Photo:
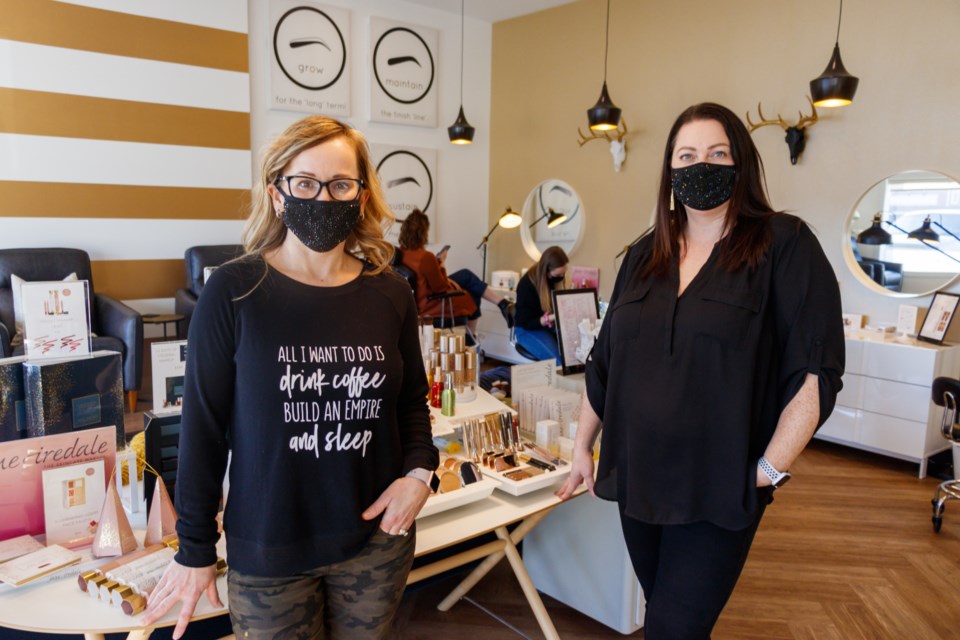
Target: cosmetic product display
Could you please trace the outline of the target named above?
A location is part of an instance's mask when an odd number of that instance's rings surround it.
[[[559,425],[568,426],[571,422],[576,423],[579,417],[579,412],[582,401],[581,393],[542,385],[514,391],[513,400],[519,415],[521,428],[524,432],[524,438],[540,442],[541,439],[536,430],[537,424],[543,420],[549,420],[556,421]],[[569,432],[563,433],[558,429],[557,436],[563,435],[574,438]],[[556,453],[560,453],[558,447]]]
[[[27,427],[23,372],[22,364],[27,358],[22,357],[0,358],[0,442],[19,439],[26,436]]]
[[[547,419],[542,420],[538,420],[536,424],[536,444],[551,452],[554,455],[558,455],[559,451],[560,423],[555,420]]]
[[[488,414],[482,418],[466,420],[459,428],[466,458],[472,461],[484,476],[495,479],[501,483],[497,488],[513,495],[522,495],[563,481],[569,472],[568,464],[532,442],[525,442],[521,439],[517,416],[509,411]]]
[[[441,393],[441,414],[449,417],[455,415],[456,393],[454,386],[454,373],[447,373],[445,379],[443,391]]]
[[[82,573],[78,577],[79,586],[93,599],[119,608],[127,615],[136,615],[145,609],[149,595],[158,582],[178,550],[176,537],[168,537],[163,543],[151,545],[123,556],[94,570]],[[217,575],[226,571],[226,562],[221,558],[217,558]]]
[[[456,457],[441,456],[441,461],[436,473],[437,478],[436,491],[431,493],[417,517],[421,518],[487,498],[499,483],[493,479],[484,477],[478,467],[472,461]]]
[[[125,443],[124,426],[124,397],[121,354],[113,351],[98,351],[83,357],[23,362],[27,425],[29,437],[73,432],[77,430],[106,426],[115,426],[117,447],[122,448]]]
[[[438,328],[436,347],[429,350],[424,357],[425,364],[429,363],[428,372],[432,373],[431,392],[431,406],[439,409],[439,404],[434,404],[432,390],[439,380],[447,388],[451,388],[456,392],[457,400],[462,403],[471,402],[477,398],[477,390],[479,379],[479,358],[474,347],[465,347],[464,338],[461,334],[441,333]],[[452,387],[446,383],[447,374],[452,374]]]

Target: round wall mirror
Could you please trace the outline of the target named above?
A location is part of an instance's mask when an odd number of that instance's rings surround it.
[[[568,256],[572,255],[581,241],[585,226],[585,214],[583,205],[576,191],[567,183],[558,179],[548,179],[537,185],[528,195],[522,209],[521,239],[526,252],[534,260],[538,260],[543,250],[554,245],[561,247]]]
[[[907,297],[928,295],[949,285],[960,275],[960,183],[945,174],[927,171],[905,171],[884,179],[870,187],[859,199],[848,218],[843,245],[843,251],[847,264],[857,279],[872,290],[893,296]]]

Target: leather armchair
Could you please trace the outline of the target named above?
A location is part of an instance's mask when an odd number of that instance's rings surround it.
[[[894,291],[901,291],[903,278],[903,265],[899,263],[863,258],[860,261],[861,267],[876,283],[885,288]]]
[[[175,313],[179,314],[184,316],[184,332],[188,335],[190,321],[198,299],[204,284],[204,268],[218,266],[243,254],[243,246],[238,244],[227,245],[204,245],[191,247],[186,250],[185,256],[186,287],[176,290],[175,295]]]
[[[23,345],[13,349],[11,342],[16,330],[11,283],[11,274],[28,281],[60,280],[75,271],[79,280],[87,280],[89,284],[91,331],[96,335],[92,339],[92,350],[110,350],[122,353],[124,389],[126,393],[128,410],[135,411],[138,393],[142,380],[143,358],[143,323],[141,315],[130,307],[108,296],[96,293],[88,254],[84,250],[63,248],[31,248],[27,249],[0,249],[0,358],[23,354]]]

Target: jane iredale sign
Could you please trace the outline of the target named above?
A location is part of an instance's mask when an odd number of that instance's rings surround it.
[[[271,77],[270,108],[338,116],[349,116],[351,112],[348,58],[350,31],[350,11],[343,9],[314,3],[285,0],[275,0],[271,5]]]
[[[371,120],[376,121],[430,127],[437,127],[437,70],[438,30],[374,17],[371,22],[372,71],[371,78]]]

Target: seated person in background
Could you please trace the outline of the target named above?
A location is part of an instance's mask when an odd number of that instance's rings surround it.
[[[451,297],[454,317],[467,317],[467,324],[471,332],[476,333],[481,297],[497,305],[511,327],[510,301],[501,297],[470,270],[462,269],[448,276],[445,267],[446,250],[436,255],[424,248],[428,238],[430,219],[419,209],[414,209],[402,223],[399,234],[402,263],[417,275],[416,300],[420,315],[440,317],[442,300],[428,300],[428,296],[449,291],[461,290],[470,295]]]
[[[515,320],[515,337],[518,344],[539,360],[554,359],[559,365],[559,350],[555,326],[555,317],[552,307],[551,292],[555,289],[562,289],[569,260],[563,249],[557,246],[551,246],[544,251],[540,258],[519,281],[517,288],[517,294]]]

